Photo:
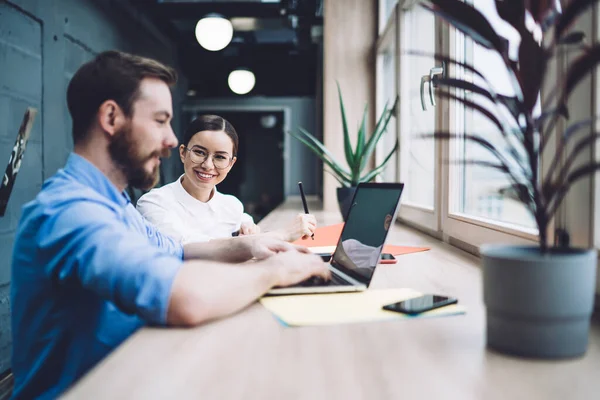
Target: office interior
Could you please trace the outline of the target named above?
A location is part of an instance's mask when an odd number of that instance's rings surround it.
[[[478,117],[444,99],[436,101],[428,93],[436,90],[430,81],[423,89],[422,76],[430,76],[438,67],[448,67],[431,56],[438,51],[477,63],[501,88],[508,84],[494,70],[498,65],[486,52],[468,43],[455,30],[420,7],[416,0],[0,0],[0,160],[8,161],[25,109],[33,106],[38,112],[5,214],[0,219],[0,399],[10,394],[10,263],[15,233],[23,205],[35,197],[45,180],[61,168],[72,150],[71,121],[64,96],[70,79],[80,66],[104,50],[116,49],[154,58],[177,69],[179,80],[173,91],[173,129],[180,140],[187,124],[201,114],[218,114],[232,122],[241,137],[237,164],[219,190],[237,196],[257,223],[286,202],[299,199],[298,181],[302,181],[307,198],[325,212],[338,212],[337,188],[341,185],[320,159],[288,132],[306,129],[325,145],[336,159],[346,159],[338,86],[343,99],[351,138],[354,142],[365,109],[367,132],[372,132],[381,113],[399,99],[389,125],[367,165],[367,170],[378,166],[398,141],[399,147],[375,182],[404,182],[406,186],[396,224],[415,233],[433,238],[436,246],[457,248],[468,257],[478,257],[480,246],[493,241],[534,245],[538,237],[535,222],[518,201],[498,195],[506,179],[476,166],[455,167],[450,161],[480,152],[464,142],[443,142],[417,137],[433,131],[458,126],[466,130],[485,125]],[[580,181],[566,199],[554,223],[569,232],[571,245],[585,248],[600,248],[600,186],[596,176]],[[214,51],[202,47],[196,34],[198,21],[208,16],[229,20],[233,35],[224,48]],[[576,90],[574,116],[584,118],[599,116],[599,86],[596,72]],[[171,157],[162,161],[159,186],[175,181],[184,171],[175,149]],[[595,5],[578,26],[590,40],[599,39],[599,6]],[[511,33],[494,11],[494,0],[476,0],[481,12],[511,39]],[[594,146],[583,156],[596,160],[599,153]],[[128,189],[133,202],[144,193]],[[240,88],[234,88],[236,75],[242,80]],[[596,299],[600,294],[600,277],[596,283]]]

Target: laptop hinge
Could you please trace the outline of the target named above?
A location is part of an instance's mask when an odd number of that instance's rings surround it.
[[[362,285],[366,287],[367,285],[364,283],[357,280],[341,271],[330,264],[329,267],[330,271],[338,276],[342,278],[346,281],[350,283],[354,286],[358,286]]]

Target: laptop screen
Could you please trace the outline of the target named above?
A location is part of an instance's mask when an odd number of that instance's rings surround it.
[[[355,193],[348,215],[335,251],[332,257],[331,264],[338,269],[362,283],[369,284],[377,264],[390,227],[395,219],[402,190],[404,185],[400,183],[366,183],[359,185]]]

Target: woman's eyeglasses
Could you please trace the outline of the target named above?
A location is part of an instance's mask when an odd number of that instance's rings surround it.
[[[210,154],[213,165],[216,169],[226,169],[231,165],[233,158],[228,155],[219,153],[211,155],[210,153],[202,149],[195,147],[191,149],[186,147],[185,148],[189,153],[191,161],[196,164],[201,164],[205,162]]]

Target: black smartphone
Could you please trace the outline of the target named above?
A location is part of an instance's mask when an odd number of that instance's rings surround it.
[[[397,262],[396,258],[391,254],[389,253],[382,253],[381,256],[380,264],[393,264]]]
[[[383,309],[408,314],[417,314],[451,304],[456,304],[458,300],[455,298],[444,296],[427,294],[421,296],[390,304],[383,306]]]

